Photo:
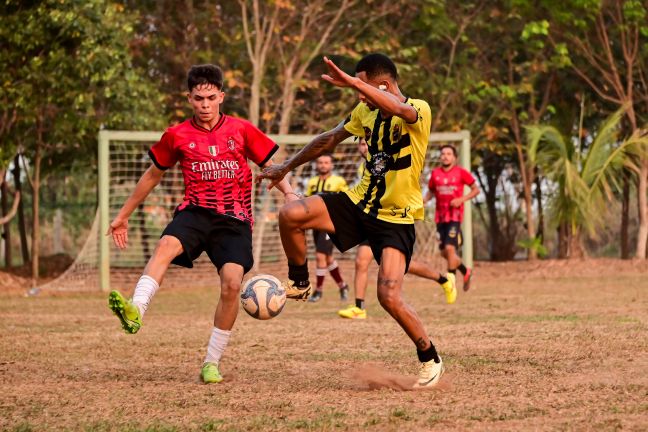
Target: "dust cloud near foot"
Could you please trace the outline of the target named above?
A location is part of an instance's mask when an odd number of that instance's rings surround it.
[[[413,387],[417,379],[415,376],[401,374],[388,371],[386,367],[371,363],[364,363],[356,366],[353,370],[349,372],[349,377],[356,387],[362,390],[376,390],[385,388],[400,391],[411,391],[450,390],[451,386],[448,376],[444,374],[437,386],[431,388],[417,389]]]

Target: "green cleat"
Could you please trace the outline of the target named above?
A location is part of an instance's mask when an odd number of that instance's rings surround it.
[[[208,384],[211,383],[217,383],[222,382],[223,378],[219,371],[217,363],[207,362],[203,364],[201,371],[201,377],[204,383]]]
[[[131,334],[137,333],[141,327],[142,323],[141,316],[139,310],[130,300],[126,300],[118,291],[114,290],[109,294],[108,302],[108,306],[119,319],[125,332]]]

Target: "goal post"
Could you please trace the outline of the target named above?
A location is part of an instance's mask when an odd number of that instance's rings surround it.
[[[163,228],[171,220],[174,208],[181,202],[184,190],[182,175],[178,167],[171,168],[142,205],[134,212],[129,221],[129,249],[121,252],[111,245],[112,239],[106,235],[110,222],[151,162],[147,154],[148,148],[160,139],[162,132],[150,131],[119,131],[101,130],[98,135],[98,205],[96,218],[87,241],[71,267],[60,277],[41,288],[56,290],[111,290],[111,283],[117,287],[127,287],[135,282],[152,251]],[[253,237],[255,264],[253,271],[285,271],[285,258],[279,237],[277,216],[283,200],[279,193],[266,190],[265,185],[256,185],[253,189],[253,207],[255,222]],[[470,169],[470,133],[466,131],[434,133],[430,135],[428,151],[420,181],[424,191],[432,168],[437,165],[438,147],[446,142],[455,145],[459,151],[459,165]],[[417,243],[413,254],[440,269],[446,265],[439,256],[432,208],[427,206],[425,221],[417,222]],[[350,185],[355,183],[361,160],[354,139],[348,139],[338,145],[335,151],[335,173],[345,178]],[[195,269],[189,272],[172,266],[165,280],[165,285],[194,283],[213,284],[217,279],[213,268],[204,255],[196,261]],[[269,135],[281,148],[279,158],[292,156],[316,135]],[[471,207],[470,202],[466,202],[462,228],[464,236],[463,259],[467,266],[472,266],[473,250]],[[294,188],[303,193],[308,178],[315,175],[314,164],[304,164],[293,171],[291,182]],[[343,262],[354,259],[353,252],[338,256]],[[309,234],[309,255],[313,252]]]

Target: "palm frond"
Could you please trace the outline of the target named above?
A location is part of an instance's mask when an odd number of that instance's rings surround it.
[[[582,168],[583,177],[589,183],[593,176],[593,173],[599,171],[601,166],[606,162],[611,151],[617,145],[619,126],[622,118],[627,108],[623,107],[607,117],[597,132],[590,146],[586,156],[583,161]]]

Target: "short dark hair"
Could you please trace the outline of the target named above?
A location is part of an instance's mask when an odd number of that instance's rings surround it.
[[[206,84],[215,86],[220,90],[223,86],[223,73],[219,66],[211,64],[206,64],[202,65],[193,65],[188,72],[187,81],[189,93],[197,86]]]
[[[394,80],[398,80],[398,75],[396,66],[388,56],[380,53],[370,53],[372,54],[365,55],[356,65],[355,73],[364,72],[366,73],[368,79],[373,79],[381,75],[388,75]]]
[[[335,161],[334,155],[330,152],[326,152],[319,155],[318,158],[323,156],[328,157],[332,160],[330,161],[333,162]]]
[[[456,148],[453,145],[449,144],[445,144],[440,147],[440,151],[441,151],[445,148],[450,148],[452,151],[454,156],[456,157],[458,156]]]

